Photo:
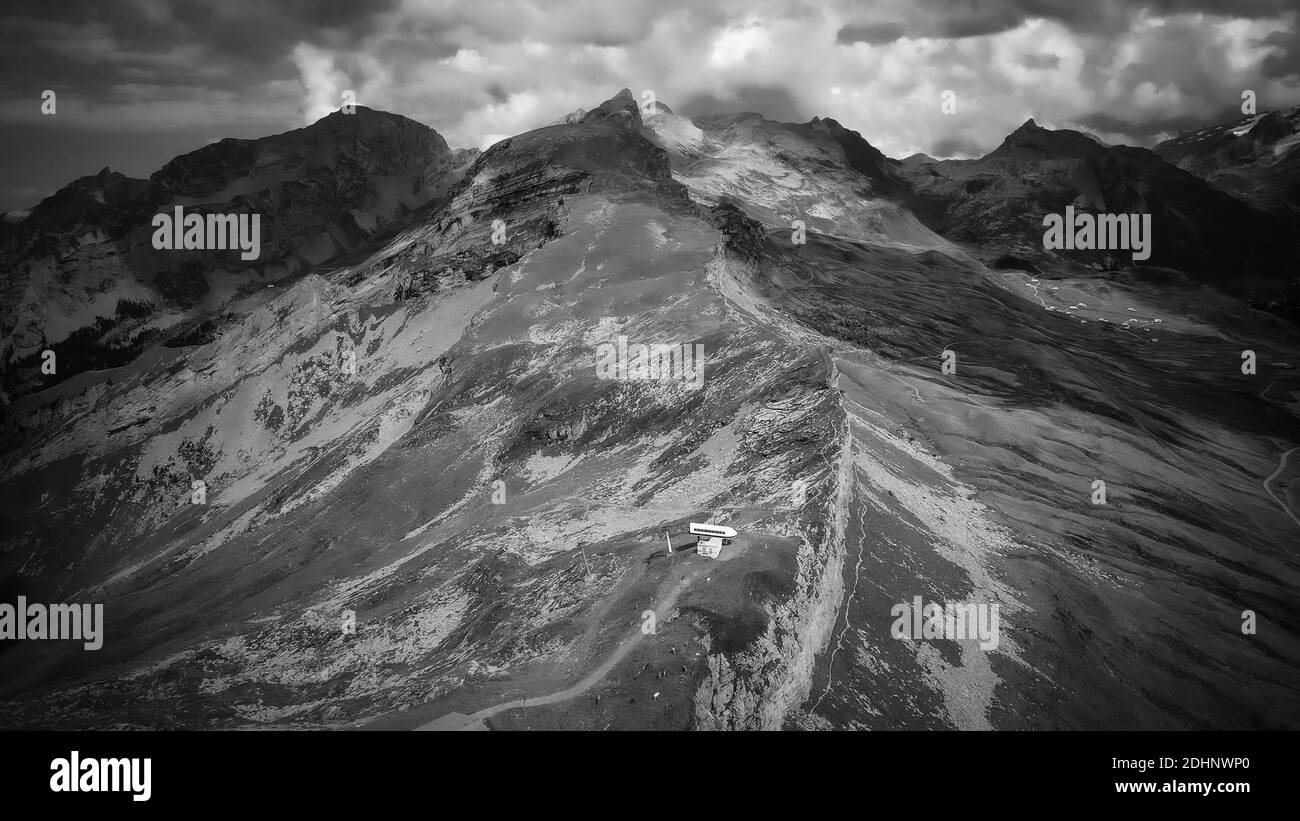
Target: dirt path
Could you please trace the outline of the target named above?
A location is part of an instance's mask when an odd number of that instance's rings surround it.
[[[1284,453],[1280,459],[1278,466],[1271,475],[1262,482],[1264,488],[1268,494],[1295,523],[1300,527],[1300,520],[1290,508],[1285,499],[1278,496],[1274,493],[1270,485],[1273,480],[1283,472],[1286,467],[1288,459],[1291,455],[1300,449],[1300,447],[1295,447]]]
[[[531,698],[525,697],[501,703],[481,709],[468,716],[465,725],[485,720],[507,710],[561,702],[583,694],[592,688],[631,653],[646,635],[638,626],[632,634],[624,639],[604,661],[579,681],[567,688],[550,694]],[[680,596],[697,577],[709,571],[712,565],[702,565],[687,571],[685,578],[679,580],[666,595],[654,604],[653,609],[657,615],[669,613]],[[431,730],[442,718],[417,727],[416,730]]]
[[[1285,470],[1288,458],[1300,448],[1296,447],[1287,451],[1280,457],[1278,466],[1272,474],[1262,482],[1264,488],[1268,494],[1296,524],[1300,527],[1300,518],[1297,517],[1284,498],[1280,498],[1272,492],[1270,483]],[[1294,403],[1290,403],[1268,397],[1268,393],[1279,378],[1290,378],[1289,373],[1278,376],[1274,376],[1266,386],[1259,393],[1260,398],[1266,402],[1270,402],[1285,408]]]

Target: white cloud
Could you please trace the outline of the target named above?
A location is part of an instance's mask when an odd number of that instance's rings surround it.
[[[486,68],[486,63],[478,50],[474,49],[459,49],[454,56],[439,61],[442,65],[447,65],[467,73],[480,73]]]
[[[554,114],[541,108],[539,94],[529,91],[509,95],[505,102],[488,104],[466,113],[458,125],[450,131],[451,136],[447,138],[452,145],[476,145],[483,148],[506,137],[536,128],[560,116],[563,112]]]
[[[335,68],[335,60],[332,54],[306,43],[299,43],[293,49],[291,57],[298,70],[304,93],[302,104],[304,124],[309,124],[327,115],[342,106],[342,92],[351,86],[347,77]]]
[[[728,69],[745,62],[753,52],[766,50],[770,44],[770,40],[761,23],[751,21],[741,26],[729,27],[719,35],[714,44],[709,60],[710,65],[724,69]]]

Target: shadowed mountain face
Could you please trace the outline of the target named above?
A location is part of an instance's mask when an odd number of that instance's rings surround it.
[[[9,727],[744,728],[1274,728],[1300,724],[1290,693],[1300,653],[1296,432],[1296,327],[1227,296],[1235,281],[1183,260],[1250,266],[1277,250],[1236,251],[1219,231],[1273,231],[1265,214],[1148,153],[1027,125],[975,162],[893,161],[832,119],[791,125],[748,114],[683,119],[661,104],[646,114],[628,92],[477,153],[452,151],[427,127],[365,108],[261,141],[223,141],[172,161],[145,183],[102,172],[45,201],[9,235],[11,313],[0,480],[0,601],[104,603],[104,648],[39,639],[0,642],[0,722]],[[1152,268],[1042,250],[1042,215],[1068,205],[1155,212]],[[263,214],[264,256],[156,250],[149,243],[149,218],[176,205]],[[997,607],[999,640],[895,635],[893,608],[916,599]],[[690,521],[729,525],[740,534],[715,560],[694,552]],[[660,367],[601,370],[607,354],[651,345]],[[57,374],[39,373],[46,343],[57,352]],[[1260,630],[1242,634],[1244,610],[1257,613]]]
[[[1257,208],[1295,218],[1300,217],[1300,150],[1300,107],[1286,112],[1265,112],[1221,125],[1204,128],[1160,143],[1152,149],[1165,160],[1244,200]]]
[[[226,139],[172,160],[145,182],[108,171],[76,181],[35,207],[27,217],[0,236],[0,263],[6,268],[0,323],[6,338],[0,357],[8,399],[60,382],[60,374],[40,374],[38,354],[48,348],[69,363],[63,374],[123,365],[154,345],[181,346],[210,340],[213,320],[232,299],[293,277],[348,252],[446,192],[473,157],[473,152],[451,152],[437,132],[405,118],[360,107],[351,115],[336,113],[305,128],[257,140]],[[157,251],[152,245],[157,213],[173,215],[178,206],[187,214],[259,214],[259,254],[252,260],[230,250]]]
[[[1152,243],[1146,265],[1179,270],[1198,281],[1264,305],[1276,303],[1275,310],[1293,311],[1295,288],[1292,262],[1300,256],[1293,220],[1261,210],[1162,160],[1158,155],[1145,149],[1103,145],[1079,132],[1045,130],[1029,120],[983,159],[907,163],[899,167],[914,188],[913,208],[938,232],[954,240],[974,244],[996,256],[1007,255],[1034,261],[1071,262],[1103,271],[1132,267],[1135,260],[1129,251],[1112,249],[1044,251],[1044,217],[1072,207],[1077,213],[1150,214]]]

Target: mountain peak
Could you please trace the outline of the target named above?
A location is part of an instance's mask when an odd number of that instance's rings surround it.
[[[582,116],[580,122],[585,123],[608,122],[624,128],[638,130],[642,127],[642,123],[639,106],[629,89],[623,88],[613,97],[605,101],[601,105]]]
[[[301,129],[310,132],[321,131],[325,132],[350,131],[365,127],[372,128],[401,127],[409,123],[428,128],[423,124],[403,115],[356,104],[352,113],[345,112],[341,109],[335,110]]]
[[[825,132],[834,134],[846,131],[843,125],[833,118],[829,117],[823,118],[815,116],[808,124],[817,129]]]
[[[1079,132],[1066,129],[1054,130],[1040,127],[1033,118],[1029,119],[1005,138],[1002,144],[986,158],[1019,159],[1032,157],[1042,159],[1064,159],[1090,156],[1104,149],[1097,140]]]
[[[798,127],[827,135],[838,144],[844,152],[845,158],[851,168],[871,178],[879,191],[893,196],[901,193],[902,185],[889,167],[889,163],[884,155],[864,138],[859,132],[846,128],[833,118],[814,117],[807,125]]]

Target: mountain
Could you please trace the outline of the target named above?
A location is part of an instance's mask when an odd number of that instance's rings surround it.
[[[1045,251],[1043,217],[1063,213],[1068,205],[1086,213],[1151,214],[1151,256],[1137,267],[1176,269],[1192,279],[1276,310],[1291,310],[1298,295],[1291,264],[1300,254],[1295,233],[1286,218],[1261,211],[1142,148],[1104,145],[1077,131],[1043,129],[1031,119],[1007,137],[998,148],[978,160],[950,160],[900,165],[914,192],[911,206],[930,226],[947,238],[984,248],[988,261],[1005,255],[1043,265],[1049,259],[1065,260],[1101,271],[1135,267],[1129,252],[1109,250]]]
[[[475,152],[455,152],[419,123],[363,109],[262,141],[225,141],[172,161],[147,182],[101,175],[14,224],[8,277],[48,288],[25,302],[5,384],[19,386],[0,418],[0,601],[103,603],[103,649],[64,641],[0,641],[0,725],[16,728],[388,728],[413,729],[1290,728],[1300,724],[1292,693],[1300,647],[1294,543],[1300,487],[1296,325],[1229,295],[1233,282],[1200,269],[1101,264],[1041,250],[1043,208],[1074,202],[1154,208],[1177,241],[1227,260],[1213,220],[1253,220],[1263,213],[1148,153],[1026,125],[981,160],[897,162],[833,119],[781,124],[754,112],[685,118],[663,104],[645,115],[626,88],[605,102]],[[150,215],[178,204],[259,212],[273,227],[262,259],[202,251],[186,269],[149,244]],[[917,600],[973,603],[1002,615],[997,639],[898,637],[893,611]],[[92,250],[103,258],[90,290],[135,294],[110,325],[51,266],[83,279]],[[39,346],[65,332],[89,350],[120,350],[111,363],[59,350],[57,382],[40,374]],[[716,560],[695,552],[691,521],[737,529]],[[204,280],[206,292],[159,284],[174,269]],[[114,238],[80,243],[88,225]],[[1242,634],[1247,608],[1265,628]],[[1267,253],[1240,247],[1231,265]]]
[[[1293,218],[1300,218],[1300,150],[1300,106],[1285,112],[1266,112],[1184,134],[1156,145],[1153,150],[1165,160],[1248,202],[1257,208]]]
[[[673,163],[673,174],[690,190],[693,200],[712,207],[724,196],[743,202],[746,212],[767,224],[782,224],[788,229],[794,220],[803,220],[808,230],[897,243],[912,243],[921,248],[952,248],[951,244],[927,228],[900,198],[908,190],[895,165],[859,135],[831,119],[815,118],[807,124],[777,123],[751,112],[734,115],[697,117],[692,120],[658,113],[646,126],[650,138],[665,148]]]
[[[402,117],[358,107],[353,115],[337,112],[305,128],[257,140],[225,139],[172,160],[144,182],[109,171],[77,180],[37,205],[24,220],[0,236],[0,262],[6,269],[0,325],[7,339],[0,354],[7,396],[15,397],[62,379],[30,367],[47,348],[67,365],[63,373],[125,364],[153,345],[185,345],[208,339],[208,321],[237,296],[291,278],[359,248],[366,241],[443,194],[477,152],[452,152],[434,130]],[[260,255],[252,261],[227,251],[154,252],[152,217],[178,207],[191,214],[260,214]]]
[[[1007,136],[998,148],[986,155],[985,159],[1033,162],[1087,158],[1101,153],[1103,148],[1096,140],[1076,131],[1043,129],[1031,118]]]

